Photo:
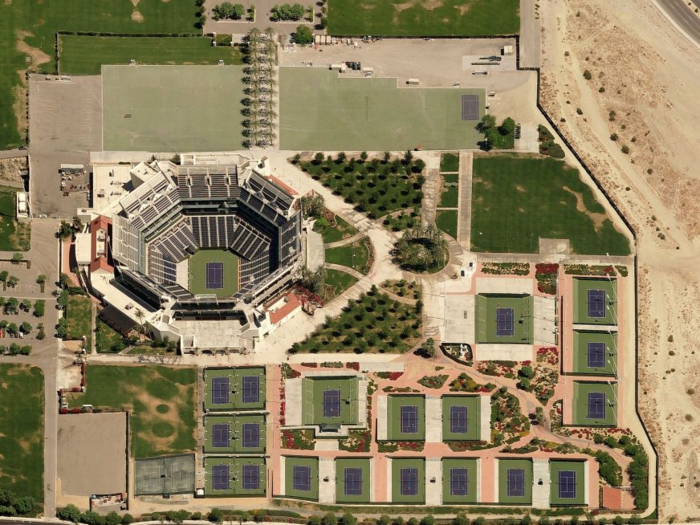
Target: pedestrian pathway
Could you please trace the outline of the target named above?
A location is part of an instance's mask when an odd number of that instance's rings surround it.
[[[361,231],[350,237],[337,241],[329,243],[324,243],[324,248],[329,249],[333,248],[340,247],[352,244],[361,239],[367,235],[366,231]]]
[[[459,210],[458,223],[458,240],[463,249],[469,250],[471,246],[470,237],[471,239],[471,211],[472,189],[472,175],[473,153],[469,152],[460,152],[460,159],[459,187],[458,206]]]

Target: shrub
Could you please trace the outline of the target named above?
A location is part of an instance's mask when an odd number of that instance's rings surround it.
[[[349,513],[345,513],[342,517],[342,525],[356,525],[358,519],[353,516],[353,515]]]
[[[422,518],[420,524],[423,525],[434,525],[435,523],[435,518],[431,515],[430,514]]]
[[[612,133],[610,136],[610,140],[615,141],[619,140],[618,139],[618,137],[617,133]]]
[[[322,525],[338,525],[338,520],[335,514],[331,512],[329,512],[324,515],[322,519]]]
[[[591,72],[589,70],[585,70],[583,73],[583,77],[587,80],[591,80],[592,76]]]
[[[122,517],[121,521],[122,525],[129,525],[133,523],[134,522],[134,518],[131,514],[127,513],[122,516]],[[195,519],[201,519],[201,513],[194,513],[198,515],[199,516]],[[194,520],[194,516],[193,514],[193,518]]]
[[[70,521],[76,523],[79,521],[81,514],[80,510],[73,504],[70,504],[65,507],[58,510],[57,515],[58,518],[65,521]]]
[[[630,150],[628,146],[627,145],[623,145],[621,149],[621,151],[625,154],[629,154]]]
[[[313,34],[310,28],[304,25],[301,25],[297,27],[296,31],[293,36],[294,42],[300,45],[304,45],[313,43],[314,38]]]
[[[377,525],[391,525],[391,517],[385,514],[380,516],[377,520]]]
[[[318,515],[311,515],[308,519],[308,525],[321,525],[322,523],[322,517]]]
[[[224,518],[223,513],[220,509],[216,508],[213,508],[209,513],[207,517],[208,521],[215,523],[222,523]]]

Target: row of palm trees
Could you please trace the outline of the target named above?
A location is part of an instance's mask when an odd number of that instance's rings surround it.
[[[244,75],[243,80],[245,97],[243,101],[243,133],[246,138],[244,142],[245,147],[264,147],[271,146],[276,138],[275,125],[278,115],[276,109],[275,97],[277,90],[276,68],[277,64],[277,52],[276,35],[272,27],[262,31],[254,27],[246,37]]]

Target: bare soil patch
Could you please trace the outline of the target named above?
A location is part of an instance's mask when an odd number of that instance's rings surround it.
[[[136,9],[132,12],[131,19],[136,22],[141,23],[145,20],[142,14]]]
[[[568,192],[575,196],[577,202],[576,207],[577,211],[584,213],[590,217],[593,221],[595,230],[599,231],[607,217],[605,213],[595,213],[588,210],[585,205],[581,193],[576,192],[565,186],[564,185],[563,189]]]

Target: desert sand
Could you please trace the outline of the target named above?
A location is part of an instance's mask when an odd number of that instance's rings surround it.
[[[700,49],[679,33],[650,0],[643,2],[632,0],[547,0],[541,1],[542,31],[543,104],[636,230],[639,261],[639,410],[658,450],[660,466],[659,520],[700,521],[700,482],[697,435],[700,412],[700,335],[698,313],[700,302],[700,183],[700,138],[695,124],[700,118],[699,96]],[[585,70],[591,71],[590,80],[583,79]]]

